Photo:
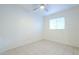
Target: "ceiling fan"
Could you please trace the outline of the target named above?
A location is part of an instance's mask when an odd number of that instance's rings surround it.
[[[40,4],[38,7],[33,9],[34,11],[39,10],[48,11],[47,7],[46,9],[47,5],[48,4]]]

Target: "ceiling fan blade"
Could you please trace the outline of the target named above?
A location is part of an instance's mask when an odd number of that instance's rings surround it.
[[[48,12],[48,9],[45,7],[48,6],[44,4],[40,4],[40,6],[32,10],[34,10],[35,11],[39,9],[41,10],[42,9],[41,6],[44,6],[44,10]]]
[[[40,8],[34,8],[36,9],[32,9],[35,11],[39,9]]]

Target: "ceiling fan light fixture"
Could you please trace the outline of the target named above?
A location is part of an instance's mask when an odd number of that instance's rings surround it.
[[[40,7],[41,10],[44,10],[45,8],[44,4],[43,6],[42,4]]]

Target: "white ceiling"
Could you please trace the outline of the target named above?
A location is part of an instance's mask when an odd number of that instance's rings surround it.
[[[39,7],[39,4],[26,4],[22,5],[19,6],[23,6],[21,7],[25,8],[25,10],[36,13],[37,14],[43,15],[44,16],[48,15],[59,12],[65,10],[79,6],[78,4],[47,4],[46,7],[48,10],[48,11],[37,9],[39,10],[33,11],[33,10],[38,7]]]

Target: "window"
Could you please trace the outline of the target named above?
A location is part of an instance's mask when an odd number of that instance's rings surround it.
[[[49,22],[49,29],[64,29],[65,27],[65,22],[64,17],[60,17],[58,18],[50,19]]]

